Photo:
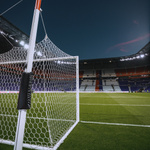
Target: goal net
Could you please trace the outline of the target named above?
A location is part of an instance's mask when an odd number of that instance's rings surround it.
[[[33,73],[32,93],[31,104],[31,109],[27,110],[27,116],[26,120],[23,147],[31,148],[36,149],[57,149],[58,147],[73,129],[79,121],[79,96],[78,67],[78,57],[74,57],[67,54],[62,51],[52,43],[52,41],[47,37],[35,46],[33,65],[32,71]],[[27,54],[27,49],[14,47],[13,49],[6,53],[0,55],[0,143],[14,145],[17,123],[18,114],[17,105],[19,89],[20,88],[21,76],[25,69],[27,64],[26,60]]]

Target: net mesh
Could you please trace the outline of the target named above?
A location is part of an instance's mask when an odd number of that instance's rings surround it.
[[[43,147],[52,148],[58,143],[61,139],[76,122],[76,112],[77,108],[76,99],[76,57],[73,57],[65,53],[55,46],[50,39],[47,37],[35,46],[34,58],[32,71],[34,75],[33,79],[32,90],[31,109],[27,111],[27,115],[25,128],[24,141],[24,146],[28,145],[29,148]],[[13,49],[6,53],[0,55],[0,116],[0,142],[5,143],[14,144],[17,124],[18,113],[17,109],[18,93],[20,86],[21,76],[27,65],[26,64],[27,50],[22,48],[18,48],[14,47]]]

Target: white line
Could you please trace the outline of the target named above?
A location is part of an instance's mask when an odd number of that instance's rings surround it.
[[[135,106],[142,107],[140,106],[145,107],[150,107],[150,105],[144,105],[140,104],[142,105],[138,104],[98,104],[84,103],[80,103],[80,105],[91,105],[92,106],[93,105],[102,106],[100,105],[105,106]]]
[[[43,120],[56,121],[62,121],[69,122],[73,122],[73,123],[77,121],[75,120],[71,120],[67,119],[69,120],[65,119],[57,119],[49,118],[45,118],[33,117],[27,116],[28,119],[36,119]],[[0,116],[11,117],[19,117],[16,115],[17,116],[14,115],[0,114]]]
[[[33,117],[29,117],[29,116],[26,118],[31,119],[38,119],[43,120],[56,121],[60,121],[73,122],[73,123],[77,121],[76,120],[72,120],[62,119],[57,119],[49,118],[45,118]]]
[[[99,122],[85,121],[79,121],[82,123],[95,124],[100,124],[107,125],[111,125],[124,126],[128,126],[141,127],[146,127],[150,128],[150,125],[142,125],[134,124],[130,124],[116,123],[111,123],[103,122]]]
[[[10,115],[4,114],[0,114],[0,116],[11,117],[19,117],[16,115]]]

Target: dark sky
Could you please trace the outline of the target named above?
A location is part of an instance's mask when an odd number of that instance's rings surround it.
[[[69,54],[74,56],[79,55],[80,59],[88,59],[103,58],[124,56],[133,54],[137,52],[150,41],[150,4],[149,0],[42,0],[42,13],[44,20],[48,36],[60,49]],[[32,19],[35,0],[25,0],[2,16],[4,17],[24,32],[29,35],[31,26]],[[20,0],[1,0],[1,4],[0,13],[1,13],[19,1]],[[40,19],[38,31],[37,41],[41,41],[44,37],[44,31]]]

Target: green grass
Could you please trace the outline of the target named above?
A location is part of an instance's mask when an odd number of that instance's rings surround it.
[[[133,124],[142,125],[150,125],[150,93],[93,93],[85,94],[80,94],[80,120],[83,121],[101,122],[112,123]],[[100,124],[90,124],[79,122],[79,123],[67,138],[61,145],[57,150],[100,150],[98,149],[107,150],[150,150],[150,128],[147,127],[123,126]],[[10,150],[14,148],[11,146],[0,144],[0,150]]]

